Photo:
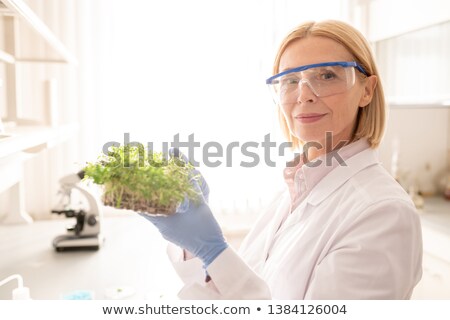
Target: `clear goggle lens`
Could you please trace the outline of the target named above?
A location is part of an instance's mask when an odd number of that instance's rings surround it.
[[[288,72],[278,77],[273,78],[268,84],[276,103],[282,104],[288,104],[297,103],[300,94],[303,86],[307,86],[317,97],[325,97],[345,92],[355,84],[355,67],[333,66],[322,66],[309,68],[303,71],[293,72]]]

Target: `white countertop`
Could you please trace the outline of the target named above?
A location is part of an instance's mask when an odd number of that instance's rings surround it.
[[[137,291],[130,299],[174,298],[182,285],[181,281],[170,264],[166,254],[166,242],[149,222],[137,215],[119,215],[115,217],[108,217],[104,219],[103,230],[106,239],[103,247],[96,251],[82,251],[57,253],[52,246],[53,238],[65,232],[65,226],[73,224],[74,219],[67,219],[44,221],[37,221],[28,225],[16,225],[0,226],[0,280],[17,273],[22,275],[25,286],[29,287],[32,299],[60,299],[64,295],[79,290],[93,291],[95,299],[106,299],[105,290],[110,287],[127,286],[133,287]],[[0,299],[11,299],[11,291],[18,286],[15,280],[0,288]]]
[[[62,295],[79,290],[93,291],[95,299],[106,299],[105,290],[110,287],[131,286],[137,291],[130,299],[161,298],[174,298],[183,285],[170,264],[166,254],[166,242],[152,225],[141,217],[133,214],[118,214],[104,218],[103,229],[106,239],[103,247],[97,251],[85,251],[56,253],[52,246],[52,242],[55,237],[65,232],[65,226],[73,223],[73,219],[62,219],[46,221],[37,221],[28,225],[0,225],[0,280],[12,274],[19,273],[24,277],[24,285],[30,288],[32,299],[61,299]],[[450,202],[440,198],[432,198],[425,201],[425,208],[420,213],[425,251],[450,262]],[[0,299],[10,299],[12,290],[16,287],[16,283],[12,282],[0,288]]]
[[[431,198],[425,198],[425,201],[423,210],[419,211],[421,215],[422,223],[430,226],[435,228],[440,231],[446,233],[450,236],[450,201],[446,200],[442,197],[433,197]]]
[[[450,201],[445,200],[443,197],[433,197],[431,198],[426,198],[425,201],[424,209],[419,211],[422,226],[423,240],[423,249],[427,252],[450,263]]]

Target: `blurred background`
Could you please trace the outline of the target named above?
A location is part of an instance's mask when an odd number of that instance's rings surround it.
[[[277,145],[284,141],[278,126],[276,110],[264,81],[271,75],[273,61],[280,41],[295,26],[307,20],[340,19],[352,24],[368,38],[375,54],[386,94],[389,115],[387,131],[379,152],[382,163],[412,197],[421,215],[425,250],[423,279],[413,298],[450,298],[450,119],[450,2],[443,0],[331,0],[309,1],[294,0],[160,1],[128,0],[0,0],[0,240],[0,279],[17,272],[27,275],[38,298],[57,299],[65,292],[86,288],[105,299],[104,288],[127,283],[137,297],[161,296],[171,285],[174,289],[180,284],[169,275],[162,282],[149,268],[155,266],[137,231],[131,238],[113,222],[104,222],[107,245],[98,252],[57,255],[51,249],[51,239],[63,232],[66,217],[50,213],[60,201],[60,178],[77,172],[89,161],[95,161],[105,143],[112,141],[123,143],[125,133],[129,133],[131,141],[154,144],[155,149],[162,148],[162,142],[172,142],[176,134],[184,142],[192,133],[201,146],[210,141],[218,141],[224,148],[233,142],[241,144],[251,141],[261,144],[268,133]],[[285,187],[281,171],[292,155],[279,156],[274,149],[270,157],[277,165],[272,167],[263,162],[264,151],[259,147],[260,164],[252,168],[240,168],[239,161],[251,161],[234,148],[230,167],[222,157],[220,167],[199,166],[211,189],[210,205],[236,249],[254,220],[277,193]],[[94,273],[80,282],[80,275],[68,275],[63,269],[99,270],[112,263],[130,265],[130,272]],[[164,261],[162,239],[156,240],[154,230],[136,220],[126,220],[130,228],[142,228],[141,234],[151,233],[155,257]],[[129,215],[102,208],[105,220],[132,219]],[[0,287],[0,298],[9,299],[11,287]],[[51,290],[43,281],[50,278],[62,285]],[[195,149],[196,160],[202,162],[202,147]],[[165,262],[160,262],[158,272],[167,272]],[[110,240],[125,237],[115,248]],[[40,272],[49,278],[34,276]],[[131,256],[130,247],[137,249]]]

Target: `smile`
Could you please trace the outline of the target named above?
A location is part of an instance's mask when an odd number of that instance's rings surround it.
[[[295,115],[295,119],[299,121],[301,123],[312,123],[318,121],[323,118],[326,114],[322,114],[313,113],[309,114],[300,114],[296,116]]]

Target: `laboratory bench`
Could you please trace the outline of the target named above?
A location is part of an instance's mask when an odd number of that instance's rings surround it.
[[[450,202],[441,197],[433,197],[429,198],[425,198],[424,208],[419,211],[422,228],[423,244],[423,275],[413,294],[413,299],[450,299]]]
[[[60,299],[69,294],[80,290],[93,293],[93,299],[109,299],[107,292],[112,288],[130,288],[136,292],[126,299],[176,299],[176,294],[182,288],[182,283],[169,262],[166,252],[166,242],[151,224],[137,214],[109,214],[104,219],[102,227],[105,238],[103,246],[97,251],[56,252],[51,245],[55,237],[65,232],[66,226],[75,223],[70,219],[57,219],[34,222],[30,224],[14,225],[0,225],[0,280],[12,274],[21,274],[25,285],[30,288],[32,299]],[[442,198],[427,198],[424,209],[419,211],[422,226],[424,255],[423,260],[423,277],[413,293],[413,299],[450,299],[450,201],[446,201]],[[12,290],[17,287],[16,280],[0,288],[0,299],[10,299]],[[224,228],[224,233],[228,234],[227,238],[243,238]],[[238,247],[238,241],[232,245]]]
[[[85,298],[90,296],[95,299],[119,298],[110,291],[122,287],[125,299],[174,299],[182,284],[166,255],[167,243],[150,223],[136,214],[119,214],[114,216],[105,217],[102,225],[105,241],[98,251],[76,251],[56,252],[52,246],[52,242],[55,237],[65,233],[66,226],[74,223],[74,219],[60,219],[37,221],[30,224],[14,225],[0,225],[0,280],[14,274],[19,274],[23,277],[24,285],[30,289],[31,298],[55,300],[70,296],[74,298]],[[11,299],[11,291],[17,287],[17,280],[0,287],[0,299]],[[124,294],[133,292],[129,297]]]

